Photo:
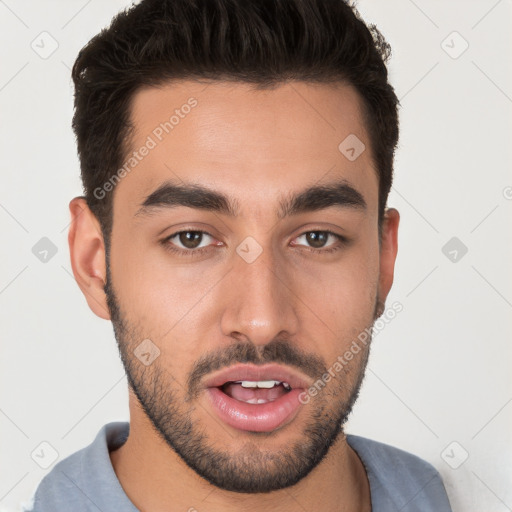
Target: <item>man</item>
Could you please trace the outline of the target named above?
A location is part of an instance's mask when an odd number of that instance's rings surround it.
[[[371,326],[382,313],[393,281],[399,214],[386,206],[398,133],[397,99],[387,79],[388,46],[375,27],[368,28],[350,6],[340,0],[144,0],[119,15],[79,53],[72,72],[76,90],[74,118],[85,196],[71,200],[70,252],[74,275],[93,313],[112,322],[130,387],[130,421],[105,424],[92,444],[57,464],[41,483],[34,498],[34,511],[82,510],[221,511],[244,510],[451,511],[437,470],[417,457],[375,441],[344,434],[343,427],[357,397],[369,355]]]

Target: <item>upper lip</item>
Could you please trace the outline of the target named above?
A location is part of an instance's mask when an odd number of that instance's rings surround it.
[[[240,381],[259,381],[274,380],[288,383],[292,389],[299,388],[307,388],[309,385],[307,381],[292,370],[284,366],[276,364],[258,365],[239,364],[234,366],[229,367],[215,373],[205,380],[205,387],[219,387],[223,385],[227,382]]]

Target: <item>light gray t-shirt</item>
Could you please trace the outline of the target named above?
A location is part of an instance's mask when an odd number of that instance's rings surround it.
[[[122,488],[111,463],[109,452],[121,446],[128,439],[129,429],[129,422],[112,422],[103,426],[92,443],[62,460],[43,478],[36,491],[32,507],[23,512],[139,512]],[[347,442],[357,453],[365,466],[369,481],[371,493],[372,512],[452,512],[441,478],[433,466],[416,456],[385,444],[354,435],[347,435]]]

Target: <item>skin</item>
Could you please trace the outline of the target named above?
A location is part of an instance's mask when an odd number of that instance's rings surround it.
[[[304,441],[304,430],[321,403],[332,416],[341,396],[354,388],[358,372],[364,370],[364,357],[355,357],[345,371],[300,409],[294,420],[264,437],[229,427],[217,418],[202,393],[184,410],[183,400],[188,376],[195,362],[208,352],[225,349],[240,339],[262,348],[278,336],[285,336],[298,350],[318,356],[328,368],[346,351],[359,332],[373,324],[376,300],[384,302],[392,285],[397,246],[399,215],[395,209],[386,209],[380,247],[378,236],[378,177],[374,170],[369,139],[361,116],[361,101],[357,92],[348,85],[288,83],[271,90],[257,91],[247,84],[214,82],[208,85],[188,81],[137,91],[132,102],[133,148],[140,148],[154,129],[192,96],[199,104],[115,187],[110,262],[112,283],[125,318],[129,320],[131,344],[149,337],[159,348],[158,368],[165,368],[169,386],[174,386],[180,406],[207,435],[210,446],[227,454],[287,452],[291,444]],[[370,510],[370,490],[363,464],[340,434],[321,462],[295,485],[265,494],[237,493],[218,488],[199,476],[156,432],[134,393],[130,388],[130,436],[123,446],[110,454],[113,467],[127,495],[140,510],[177,510],[242,511],[247,510],[276,511],[315,510],[320,502],[324,511]],[[98,222],[81,197],[70,201],[72,220],[69,236],[72,269],[92,311],[101,318],[110,319],[105,290],[106,274],[105,245]],[[241,208],[238,217],[183,207],[158,209],[150,215],[135,216],[145,198],[167,179],[198,183],[237,199]],[[332,207],[279,219],[276,213],[281,197],[305,188],[343,178],[365,198],[366,209]],[[200,256],[190,257],[167,252],[160,241],[176,232],[204,230],[212,236],[201,244],[210,248]],[[305,232],[331,230],[348,238],[350,242],[329,255],[307,243]],[[350,133],[364,142],[367,149],[352,163],[337,148]],[[249,235],[263,248],[261,255],[249,265],[234,250]],[[340,245],[330,237],[325,246]],[[172,239],[177,247],[186,250],[176,238]]]

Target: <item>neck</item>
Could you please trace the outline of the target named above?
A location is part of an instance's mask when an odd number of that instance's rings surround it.
[[[315,510],[321,502],[323,512],[356,511],[371,511],[371,505],[369,484],[363,465],[357,455],[348,444],[344,435],[340,435],[321,463],[304,478],[293,486],[269,493],[247,494],[226,491],[214,486],[195,473],[156,433],[148,418],[141,408],[131,408],[130,434],[126,442],[117,450],[110,452],[110,458],[115,472],[126,494],[139,510],[150,510],[154,512],[190,510],[216,512],[244,512],[249,510],[291,512],[298,509]]]

